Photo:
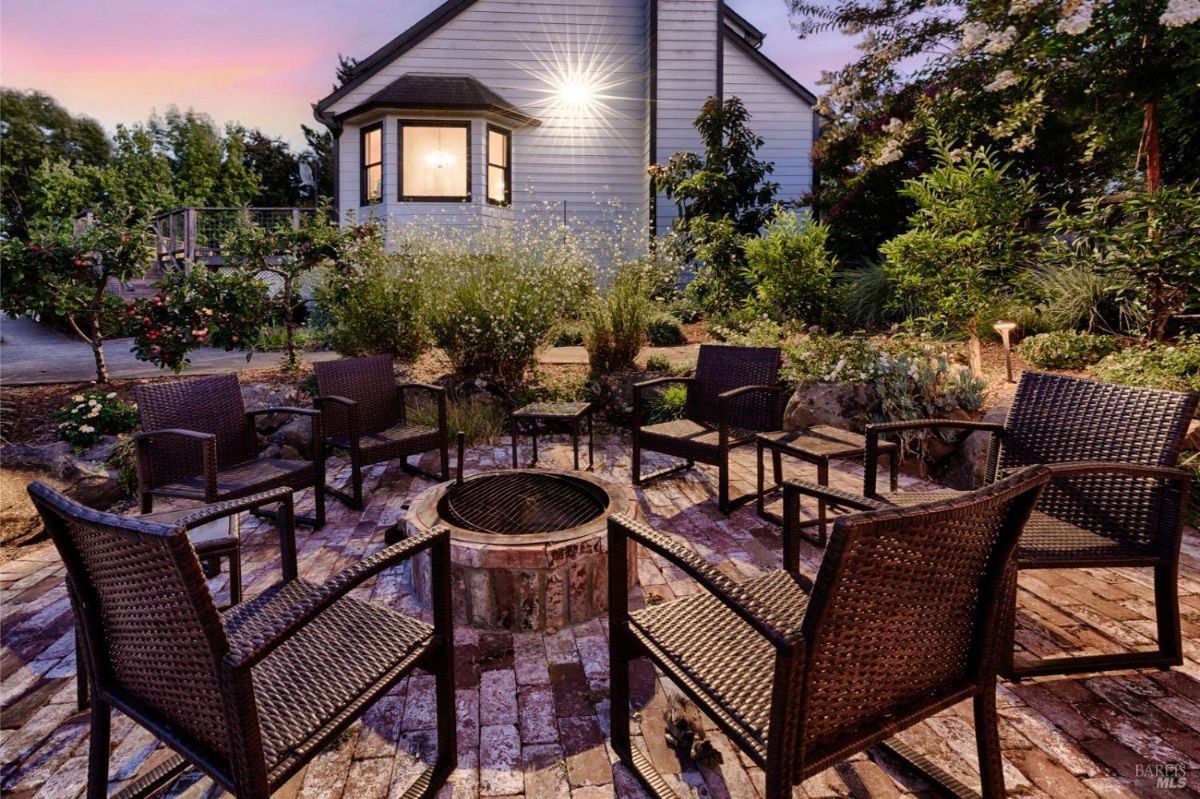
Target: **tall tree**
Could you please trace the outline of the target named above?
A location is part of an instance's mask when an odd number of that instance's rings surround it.
[[[33,186],[34,177],[44,161],[62,159],[71,164],[102,166],[109,158],[109,142],[100,124],[92,118],[72,115],[50,96],[38,91],[21,91],[0,88],[0,149],[3,153],[0,166],[0,223],[9,235],[25,235],[30,211],[25,205]]]
[[[259,190],[252,200],[251,205],[265,207],[296,206],[300,204],[301,194],[299,167],[302,156],[297,156],[283,139],[269,136],[258,130],[244,131],[244,160],[248,169],[259,176]]]
[[[311,128],[302,124],[302,129],[307,145],[306,151],[300,156],[300,160],[308,166],[312,173],[317,197],[332,197],[334,188],[333,137],[330,131]]]

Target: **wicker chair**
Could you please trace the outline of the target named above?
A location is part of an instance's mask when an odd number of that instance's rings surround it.
[[[359,509],[363,507],[362,470],[364,466],[400,458],[405,470],[440,482],[449,479],[448,437],[445,388],[417,383],[397,384],[390,356],[380,355],[318,363],[315,367],[319,395],[314,403],[322,413],[326,446],[349,453],[352,467],[352,496],[327,486],[328,491],[349,506]],[[432,395],[438,406],[438,428],[406,423],[406,394],[411,391],[421,391]],[[441,475],[436,475],[407,463],[407,457],[439,449]]]
[[[648,655],[766,774],[765,799],[791,797],[792,786],[868,747],[881,744],[948,789],[961,791],[965,786],[890,736],[962,700],[973,698],[983,796],[1001,797],[1004,789],[996,713],[996,673],[1008,584],[1015,580],[1012,558],[1022,527],[1049,473],[1037,466],[974,494],[921,507],[839,517],[811,594],[792,562],[785,568],[737,585],[689,548],[628,518],[612,517],[609,526],[611,721],[613,749],[656,797],[675,796],[645,756],[631,744],[629,718],[629,660]],[[626,549],[634,541],[695,578],[706,592],[628,612]],[[785,482],[785,510],[798,504],[786,501],[796,487]],[[785,525],[786,534],[796,536],[795,524]]]
[[[281,486],[296,490],[314,488],[315,518],[296,516],[297,523],[319,528],[325,524],[324,461],[319,412],[308,408],[270,407],[246,411],[236,374],[140,385],[134,389],[143,431],[134,435],[137,448],[139,485],[143,514],[152,512],[154,496],[179,497],[213,503],[232,500]],[[312,419],[313,461],[260,458],[258,453],[255,417],[267,413],[305,415]]]
[[[757,496],[751,493],[731,501],[729,495],[729,453],[732,448],[752,443],[756,433],[780,428],[782,413],[782,388],[778,383],[780,349],[701,345],[695,377],[666,377],[635,384],[633,388],[632,469],[634,485],[641,485],[692,468],[697,462],[717,466],[719,471],[719,509],[726,514]],[[684,417],[678,420],[645,426],[641,422],[642,395],[647,388],[680,382],[688,388]],[[646,475],[641,475],[641,454],[644,449],[684,459],[684,463]]]
[[[319,586],[285,572],[285,579],[246,602],[219,613],[183,526],[168,526],[91,510],[36,482],[29,491],[67,568],[67,582],[92,692],[87,798],[104,798],[108,779],[111,709],[116,707],[179,754],[131,785],[128,794],[146,796],[169,783],[190,763],[241,799],[266,799],[415,667],[425,668],[436,675],[438,757],[403,797],[432,797],[455,765],[454,669],[448,532],[443,529],[416,536],[362,560]],[[370,577],[432,547],[434,603],[433,625],[345,595]]]
[[[1150,667],[1166,669],[1182,663],[1177,575],[1182,529],[1190,484],[1189,473],[1174,467],[1199,395],[1117,385],[1072,377],[1024,371],[1004,424],[951,420],[922,420],[872,425],[868,428],[864,498],[801,483],[801,493],[827,499],[852,508],[865,509],[929,502],[961,494],[954,490],[876,494],[877,447],[880,434],[923,429],[961,429],[991,434],[984,484],[1032,464],[1048,464],[1054,476],[1026,528],[1017,555],[1017,569],[1143,567],[1154,568],[1158,645],[1155,651],[1050,658],[1017,663],[1010,649],[1000,667],[1007,678]],[[1015,622],[1015,592],[1009,620],[1011,636]]]

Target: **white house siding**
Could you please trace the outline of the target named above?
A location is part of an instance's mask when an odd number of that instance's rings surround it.
[[[726,37],[724,44],[724,94],[725,98],[738,96],[751,114],[749,125],[765,142],[759,153],[760,158],[774,162],[775,170],[771,177],[780,185],[779,200],[798,199],[811,190],[812,182],[812,153],[814,119],[812,107],[793,92]]]
[[[657,98],[655,163],[664,163],[676,152],[687,150],[698,152],[700,145],[693,123],[707,98],[718,93],[718,0],[658,0],[657,15]],[[656,203],[657,230],[666,231],[676,214],[675,204],[660,194]]]
[[[647,197],[644,152],[647,19],[644,0],[616,0],[604,3],[585,3],[578,0],[539,0],[535,2],[479,0],[342,98],[330,109],[334,114],[348,111],[406,73],[466,74],[476,78],[523,111],[543,121],[541,126],[513,130],[513,215],[542,212],[548,206],[567,209],[568,218],[592,224],[608,213],[600,207],[618,204],[644,220]],[[398,203],[396,114],[388,114],[384,134],[384,202],[370,209],[359,209],[359,122],[346,125],[339,142],[341,211],[384,216],[398,224],[437,218],[450,223],[503,218],[495,212],[479,213],[485,207],[482,119],[474,119],[471,204]],[[550,82],[561,65],[572,66],[592,63],[602,97],[589,115],[559,108]]]

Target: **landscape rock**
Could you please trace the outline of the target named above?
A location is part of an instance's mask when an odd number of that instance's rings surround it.
[[[292,386],[256,383],[242,386],[241,390],[245,407],[248,411],[262,408],[279,406],[306,407],[312,404],[306,398],[302,398],[298,390]],[[286,414],[266,414],[255,418],[255,425],[260,432],[267,433],[286,425],[291,417]]]
[[[290,458],[285,452],[290,451],[296,453],[295,459],[300,459],[312,452],[312,417],[302,416],[297,415],[270,436],[271,443],[279,445],[281,452],[277,457]]]
[[[983,431],[975,431],[963,439],[956,450],[950,457],[945,471],[941,476],[939,481],[952,488],[963,490],[971,490],[982,486],[985,475],[988,451],[991,435]],[[982,422],[1003,423],[1007,417],[1012,395],[1003,398],[983,415]]]
[[[1188,431],[1183,442],[1183,450],[1200,451],[1200,419],[1190,419]]]
[[[824,382],[807,382],[799,385],[785,408],[783,422],[784,430],[791,430],[820,425],[828,425],[843,429],[862,432],[869,421],[871,413],[878,401],[872,389],[864,384],[847,384]]]

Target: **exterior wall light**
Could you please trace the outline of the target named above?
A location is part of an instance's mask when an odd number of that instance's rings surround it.
[[[998,321],[993,326],[994,330],[1001,336],[1005,353],[1006,372],[1007,376],[1007,382],[1013,383],[1014,381],[1011,353],[1011,333],[1018,328],[1017,323],[1010,321]]]

